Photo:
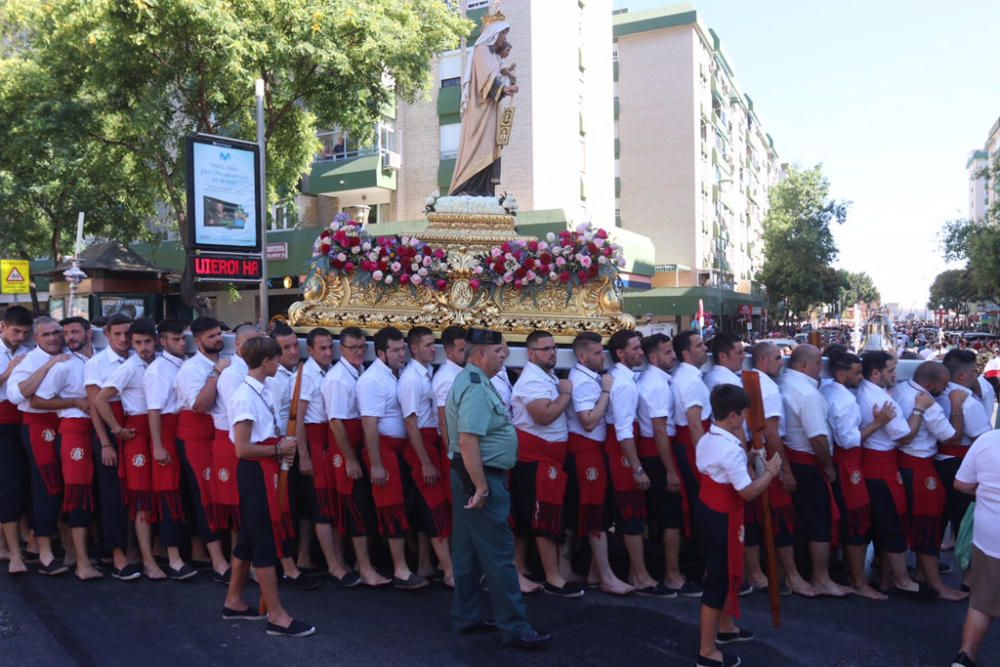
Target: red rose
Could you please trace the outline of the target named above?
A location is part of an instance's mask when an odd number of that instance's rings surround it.
[[[436,284],[439,291],[440,290],[444,290],[447,286],[448,285],[447,280],[443,279],[439,279]]]
[[[551,264],[553,260],[553,256],[548,252],[544,252],[540,254],[539,260],[544,264]]]
[[[599,272],[598,264],[594,263],[588,270],[588,274],[590,278],[596,278]]]
[[[353,272],[355,268],[354,264],[350,262],[347,262],[344,266],[344,270],[347,272]]]
[[[585,270],[580,270],[577,274],[578,279],[582,282],[586,281],[588,277],[588,272]]]
[[[532,252],[536,252],[538,249],[538,242],[534,240],[528,242],[528,249]]]
[[[534,268],[535,266],[535,260],[529,257],[524,261],[524,265],[523,265],[525,269],[530,270]]]
[[[330,237],[332,233],[329,229],[327,229],[322,232],[320,236],[321,238],[326,239]]]
[[[561,283],[566,284],[570,281],[571,275],[568,271],[564,271],[560,274],[559,279]]]
[[[477,279],[476,278],[472,278],[469,282],[470,287],[474,290],[478,290],[481,286],[481,282]]]
[[[445,259],[446,255],[445,251],[442,249],[436,249],[433,254],[435,258],[441,260]]]
[[[597,238],[603,239],[607,239],[609,237],[608,236],[607,232],[603,229],[598,229],[596,233]]]
[[[595,255],[599,253],[600,252],[598,248],[595,244],[591,242],[592,243],[587,243],[586,247],[588,251],[591,255]]]
[[[513,281],[513,285],[515,289],[520,289],[524,286],[523,285],[521,281],[522,280],[516,279]]]
[[[519,280],[524,278],[527,273],[527,269],[523,267],[516,270],[514,274],[515,279]]]
[[[407,273],[403,273],[399,278],[399,282],[402,284],[408,284],[410,281],[410,275]]]
[[[332,259],[331,264],[334,268],[339,270],[339,269],[343,268],[344,264],[344,262],[340,262],[342,261],[336,259]]]

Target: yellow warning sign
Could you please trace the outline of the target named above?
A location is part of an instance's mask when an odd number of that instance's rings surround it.
[[[28,294],[30,291],[30,277],[29,260],[22,260],[2,259],[0,262],[0,292],[7,294]]]

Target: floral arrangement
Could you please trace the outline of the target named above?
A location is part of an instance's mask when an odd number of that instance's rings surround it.
[[[582,223],[576,229],[547,234],[544,240],[511,240],[476,256],[468,281],[477,301],[485,295],[494,296],[499,288],[509,287],[524,296],[534,298],[550,284],[564,286],[570,300],[574,288],[595,280],[617,280],[619,268],[626,266],[621,246],[610,241],[607,232],[588,223]],[[413,236],[373,236],[357,222],[340,212],[315,241],[312,261],[313,271],[348,277],[362,288],[374,285],[381,294],[397,285],[408,286],[413,294],[420,286],[444,292],[451,284],[447,253],[444,249],[435,248]]]
[[[363,288],[373,284],[382,292],[396,284],[409,286],[413,292],[421,285],[441,291],[448,287],[447,253],[441,249],[436,249],[414,237],[394,235],[374,237],[345,213],[339,213],[314,242],[312,264],[314,271],[352,278]]]
[[[506,193],[498,197],[461,195],[455,196],[441,195],[436,191],[425,200],[425,212],[452,213],[483,215],[516,215],[517,209],[516,199]]]

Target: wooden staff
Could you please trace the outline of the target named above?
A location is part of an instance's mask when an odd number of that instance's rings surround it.
[[[296,378],[289,413],[289,419],[286,429],[287,436],[294,437],[296,433],[296,427],[301,391],[304,363],[300,363]],[[284,511],[287,497],[288,479],[290,464],[282,457],[280,468],[278,487],[278,499],[277,504],[279,521]],[[262,594],[259,604],[259,614],[267,614],[266,602]],[[281,545],[276,545],[279,549]]]
[[[767,563],[768,588],[773,626],[780,627],[781,623],[780,594],[778,579],[777,557],[774,538],[768,490],[766,488],[760,497],[763,520],[762,533],[766,551]],[[763,401],[759,375],[755,370],[743,370],[742,375],[743,386],[750,398],[748,421],[753,449],[760,451],[764,449],[764,433],[766,422],[763,407]]]

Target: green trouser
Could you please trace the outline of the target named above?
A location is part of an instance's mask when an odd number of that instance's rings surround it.
[[[480,578],[485,575],[492,603],[495,621],[504,641],[515,639],[530,628],[514,562],[515,547],[513,535],[509,524],[510,508],[510,495],[502,475],[490,474],[486,477],[490,494],[485,508],[473,510],[464,509],[469,497],[457,472],[453,470],[451,476],[454,504],[454,521],[452,539],[452,558],[455,584],[452,607],[452,628],[457,632],[476,626],[483,620],[480,602]]]

